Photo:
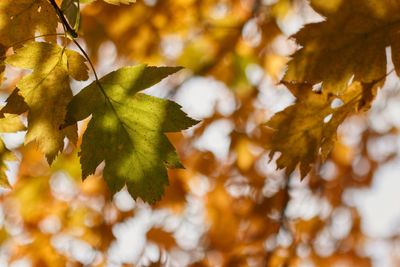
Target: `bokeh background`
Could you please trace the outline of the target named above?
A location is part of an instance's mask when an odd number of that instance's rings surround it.
[[[7,162],[7,176],[14,189],[0,191],[0,266],[24,267],[29,266],[292,266],[300,267],[325,266],[400,266],[400,140],[398,132],[400,125],[400,84],[394,73],[390,75],[369,112],[348,118],[339,129],[338,141],[326,162],[317,162],[312,172],[301,182],[297,171],[289,176],[276,169],[275,158],[270,158],[266,143],[272,131],[263,124],[274,114],[292,103],[295,99],[284,86],[279,84],[289,57],[298,47],[289,37],[305,24],[324,19],[311,9],[306,1],[295,0],[138,0],[135,4],[115,6],[98,1],[82,6],[82,17],[79,42],[89,54],[100,76],[122,66],[143,63],[151,65],[185,66],[183,70],[150,89],[145,93],[177,101],[188,114],[202,123],[182,133],[167,135],[179,152],[185,170],[169,170],[170,184],[163,199],[153,206],[131,198],[125,189],[111,196],[101,177],[102,166],[82,183],[78,156],[79,147],[66,142],[64,151],[50,168],[33,143],[23,147],[24,132],[1,135],[7,147],[13,151],[16,160]],[[1,97],[4,101],[24,72],[7,66],[7,79],[1,89]],[[75,93],[88,83],[73,82]],[[80,136],[84,132],[87,121],[79,123]]]

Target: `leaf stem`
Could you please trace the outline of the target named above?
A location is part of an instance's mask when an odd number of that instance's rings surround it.
[[[62,11],[58,6],[55,1],[56,0],[49,0],[51,4],[53,7],[66,30],[66,31],[71,38],[74,39],[78,37],[78,35],[76,31],[71,27],[65,17],[63,12]]]
[[[76,40],[75,38],[79,37],[75,30],[71,27],[65,17],[63,12],[58,6],[55,0],[49,0],[57,14],[64,28],[64,30],[78,48],[83,54],[86,59],[89,63],[92,70],[94,74],[96,82],[99,87],[104,94],[105,94],[105,92],[100,82],[96,71],[94,65],[86,52],[82,47]],[[78,7],[79,9],[79,5],[78,3]]]
[[[99,86],[103,94],[105,94],[105,92],[100,82],[96,71],[94,65],[91,60],[87,53],[86,52],[78,42],[74,39],[71,40],[74,42],[74,43],[83,54],[86,59],[87,59],[92,70],[94,74],[97,85]]]

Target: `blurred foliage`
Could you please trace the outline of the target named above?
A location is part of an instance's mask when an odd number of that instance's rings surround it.
[[[78,40],[84,47],[99,72],[107,72],[122,65],[141,63],[152,65],[183,66],[185,70],[162,83],[162,97],[177,101],[184,90],[199,79],[204,82],[192,90],[205,90],[195,95],[201,96],[207,93],[206,87],[215,81],[225,91],[219,100],[212,103],[212,112],[197,117],[202,123],[182,133],[168,133],[167,137],[175,147],[185,169],[168,169],[169,184],[162,199],[153,206],[131,198],[125,189],[113,196],[102,177],[104,163],[83,182],[78,152],[89,120],[78,123],[78,146],[66,140],[63,151],[50,166],[35,144],[18,145],[8,149],[1,143],[1,160],[17,159],[4,177],[0,175],[0,184],[13,187],[1,193],[0,263],[8,266],[19,261],[28,261],[33,266],[296,266],[372,266],[372,258],[366,247],[372,239],[362,230],[363,220],[351,196],[352,191],[370,187],[376,172],[380,167],[397,157],[398,148],[390,141],[397,138],[399,125],[382,115],[388,103],[400,97],[395,84],[387,82],[381,96],[385,105],[367,114],[358,112],[367,110],[387,78],[385,47],[391,47],[395,73],[399,73],[398,17],[400,5],[395,1],[337,0],[333,1],[311,0],[310,4],[299,0],[261,1],[257,0],[182,0],[82,1],[61,0],[56,2],[67,12],[81,11],[78,23],[76,14],[65,14],[79,34]],[[3,58],[19,48],[15,43],[34,36],[34,32],[42,34],[56,32],[55,27],[45,28],[54,21],[46,17],[46,12],[53,12],[47,0],[34,1],[47,9],[29,7],[31,27],[19,28],[27,18],[14,17],[9,20],[3,18],[11,2],[15,2],[11,12],[18,12],[29,0],[5,1],[0,2],[0,21],[7,25],[0,24],[0,70],[9,74],[2,84],[2,99],[13,96],[16,112],[3,107],[0,128],[3,133],[25,130],[18,118],[3,113],[23,114],[24,123],[27,109],[20,100],[16,85],[26,72],[4,67]],[[226,133],[227,149],[224,155],[200,144],[216,126],[218,134]],[[308,24],[290,39],[287,34],[301,27],[310,16],[320,22]],[[395,233],[384,241],[398,246],[399,237]],[[371,121],[373,116],[386,122],[385,127],[378,127]],[[59,42],[77,51],[67,38],[57,37]],[[217,145],[221,140],[211,134],[211,144]],[[231,101],[228,110],[221,107]],[[44,36],[45,41],[56,37]]]

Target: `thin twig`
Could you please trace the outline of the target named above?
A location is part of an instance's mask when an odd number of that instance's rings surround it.
[[[94,74],[96,82],[99,87],[104,94],[105,94],[105,92],[99,80],[97,73],[93,64],[89,56],[79,43],[74,39],[78,37],[78,35],[75,30],[71,27],[65,18],[63,11],[59,8],[55,1],[56,0],[49,0],[57,14],[64,28],[64,30],[71,38],[74,43],[83,54],[86,59],[89,63],[92,70]]]
[[[105,94],[105,92],[99,80],[97,73],[93,64],[85,50],[82,47],[75,39],[72,40],[74,43],[83,54],[84,56],[87,60],[88,61],[91,68],[94,74],[97,85],[98,85],[104,94]]]
[[[56,0],[49,0],[51,4],[56,12],[58,16],[66,30],[66,31],[72,38],[73,39],[78,37],[78,35],[76,31],[71,27],[65,17],[63,12],[62,11],[58,6],[55,1]]]

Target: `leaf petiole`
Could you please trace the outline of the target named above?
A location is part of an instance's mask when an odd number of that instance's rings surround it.
[[[66,31],[67,36],[73,39],[77,38],[78,36],[77,32],[70,26],[65,17],[62,11],[58,6],[55,1],[56,0],[49,0],[55,11],[56,11],[57,15],[61,21]]]

